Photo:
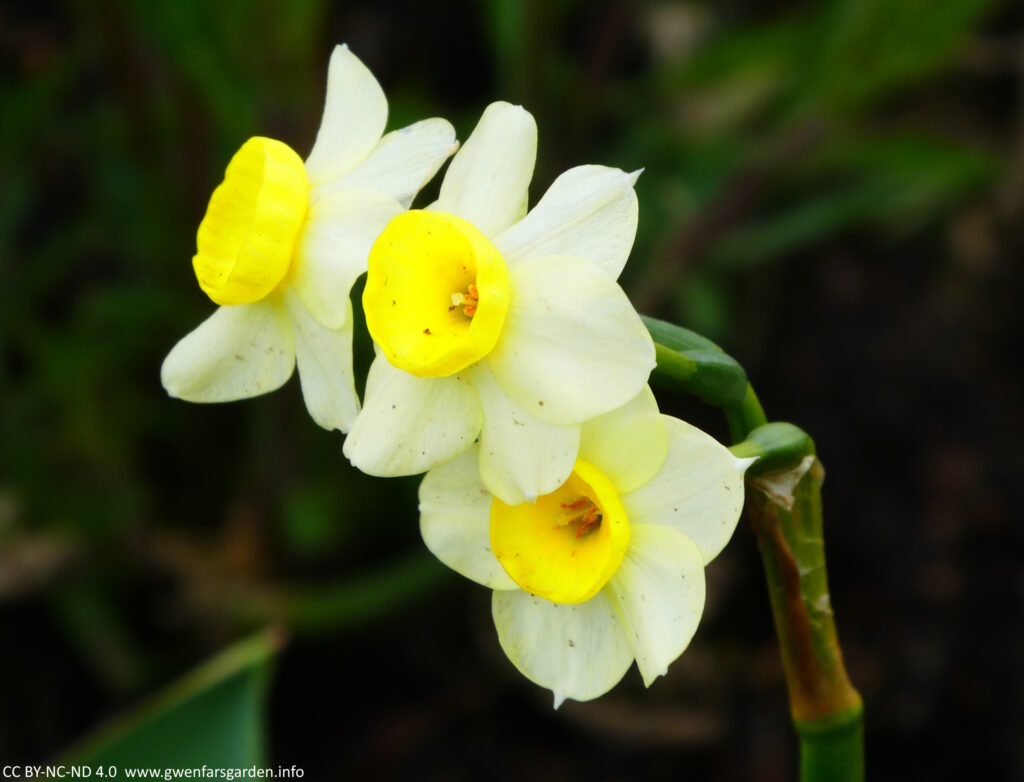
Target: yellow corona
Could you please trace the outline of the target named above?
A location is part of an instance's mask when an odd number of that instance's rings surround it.
[[[600,470],[586,461],[578,460],[571,475],[559,489],[530,503],[509,506],[495,497],[490,509],[490,536],[492,551],[505,571],[523,590],[557,603],[577,604],[589,600],[601,590],[621,564],[630,540],[630,524],[615,487]]]
[[[307,211],[309,192],[306,169],[300,156],[286,144],[269,138],[255,137],[248,140],[231,159],[223,181],[213,192],[205,215],[198,230],[197,253],[193,259],[193,267],[201,289],[218,305],[233,305],[251,303],[267,297],[285,278],[291,265],[297,239]]]
[[[420,377],[443,377],[453,375],[489,354],[499,339],[508,307],[508,272],[501,254],[473,225],[453,215],[413,209],[394,218],[375,241],[368,258],[368,276],[362,299],[369,332],[392,365]]]

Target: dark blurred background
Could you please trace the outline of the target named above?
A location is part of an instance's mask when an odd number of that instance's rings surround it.
[[[815,438],[826,468],[825,509],[833,605],[851,676],[865,697],[869,775],[872,779],[1024,779],[1024,535],[1022,531],[1024,271],[1024,7],[985,0],[827,0],[800,2],[358,2],[38,1],[0,4],[0,760],[41,762],[249,633],[276,624],[289,639],[274,661],[267,711],[267,764],[301,765],[308,779],[795,780],[796,750],[756,545],[746,524],[708,572],[708,610],[694,643],[665,678],[645,692],[634,669],[608,697],[552,711],[550,695],[519,676],[501,654],[490,619],[489,594],[433,563],[417,537],[414,479],[385,482],[358,475],[341,456],[341,435],[319,430],[305,414],[296,380],[269,397],[223,406],[195,406],[166,398],[157,375],[164,354],[212,309],[190,271],[197,224],[231,154],[249,135],[271,135],[306,153],[318,125],[331,46],[346,41],[377,75],[391,100],[390,129],[433,114],[449,117],[464,140],[490,100],[521,102],[537,116],[540,138],[533,201],[564,168],[592,161],[646,172],[639,181],[640,231],[623,283],[639,309],[707,333],[743,362],[771,418],[797,422]],[[716,410],[660,394],[663,407],[727,437]],[[365,374],[370,348],[362,331],[356,363]]]

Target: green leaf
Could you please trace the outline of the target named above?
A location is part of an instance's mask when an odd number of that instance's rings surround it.
[[[920,136],[833,138],[798,166],[799,177],[812,186],[824,177],[841,178],[848,183],[829,191],[803,194],[798,201],[735,228],[714,247],[707,261],[715,269],[734,268],[764,262],[787,254],[853,226],[872,224],[892,232],[909,231],[941,214],[991,178],[997,169],[995,160],[978,150]]]
[[[804,431],[792,424],[785,422],[771,422],[758,427],[749,432],[745,440],[731,447],[732,454],[740,458],[758,457],[758,461],[750,467],[748,475],[756,475],[796,467],[806,456],[815,454],[815,446],[813,441]]]
[[[655,73],[656,82],[660,91],[691,93],[695,90],[714,90],[746,80],[761,81],[768,76],[780,83],[789,82],[800,69],[800,53],[806,48],[809,35],[808,25],[798,20],[788,20],[772,24],[762,24],[744,29],[730,29],[720,33],[704,44],[690,57],[685,56],[670,61]]]
[[[747,380],[745,372],[739,364],[712,342],[696,332],[656,319],[642,316],[645,323],[655,342],[657,366],[651,376],[651,383],[668,390],[695,396],[708,404],[720,406],[738,403],[746,394]]]
[[[787,254],[862,220],[878,210],[878,205],[886,195],[875,184],[849,188],[835,193],[822,193],[813,198],[795,204],[775,214],[758,219],[736,228],[719,242],[709,254],[708,265],[715,269],[735,268],[762,263]]]
[[[807,80],[807,97],[813,102],[841,110],[857,110],[939,71],[969,39],[972,26],[994,5],[994,0],[904,0],[896,4],[886,0],[834,0],[822,5],[817,20],[817,50],[809,54],[816,67],[805,69]]]
[[[251,76],[234,61],[226,45],[231,37],[227,28],[253,26],[244,7],[239,4],[236,13],[219,13],[211,4],[192,1],[175,3],[138,3],[129,5],[130,21],[150,37],[157,52],[191,88],[195,89],[207,111],[216,118],[218,126],[231,140],[247,138],[258,127],[256,87],[251,80]]]
[[[715,351],[722,352],[720,347],[709,339],[694,331],[662,320],[642,315],[641,317],[645,325],[655,342],[675,351]]]
[[[417,552],[365,575],[347,579],[340,584],[308,588],[259,589],[251,587],[230,596],[229,610],[237,619],[250,622],[268,619],[286,626],[295,633],[333,632],[371,620],[422,597],[443,583],[450,572],[428,553]]]
[[[525,93],[530,46],[528,42],[528,30],[529,8],[527,4],[516,0],[495,0],[481,4],[492,51],[502,94],[508,95],[510,100],[521,96]]]
[[[279,633],[268,631],[224,651],[159,694],[148,703],[101,728],[67,752],[65,763],[130,767],[191,768],[206,765],[223,768],[238,768],[264,764],[266,756],[264,744],[264,710],[271,663],[282,642]]]

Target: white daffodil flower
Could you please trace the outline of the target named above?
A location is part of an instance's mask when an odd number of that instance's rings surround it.
[[[420,487],[420,527],[425,544],[441,561],[464,576],[493,589],[492,610],[500,644],[511,661],[530,680],[553,691],[556,709],[565,698],[583,701],[603,695],[619,681],[635,659],[647,687],[686,649],[698,626],[705,599],[704,566],[717,556],[734,532],[744,502],[744,472],[753,460],[737,458],[711,437],[678,419],[660,415],[652,393],[647,387],[624,407],[584,423],[578,459],[570,476],[560,487],[530,503],[509,506],[486,490],[478,472],[476,448],[427,473]]]
[[[382,477],[421,473],[460,454],[479,438],[479,467],[486,488],[507,503],[516,504],[555,490],[571,473],[576,460],[582,422],[621,406],[640,392],[656,362],[653,341],[616,280],[627,259],[637,230],[636,175],[601,166],[581,166],[563,173],[527,215],[527,194],[536,156],[537,129],[533,117],[521,107],[495,102],[485,110],[478,125],[449,166],[437,201],[426,209],[407,212],[392,220],[372,247],[363,302],[368,327],[379,351],[369,373],[363,407],[345,443],[344,452],[359,470]]]
[[[345,46],[336,47],[330,59],[324,115],[312,151],[304,164],[297,153],[280,141],[254,136],[231,159],[223,182],[215,189],[199,229],[193,267],[201,289],[221,308],[174,346],[161,367],[162,384],[172,396],[195,402],[225,402],[274,391],[290,378],[297,361],[305,404],[316,423],[327,429],[349,430],[359,410],[352,372],[352,315],[349,294],[355,279],[365,270],[370,247],[387,222],[408,208],[414,196],[458,147],[451,124],[441,118],[428,119],[382,136],[389,110],[382,89],[367,67]]]

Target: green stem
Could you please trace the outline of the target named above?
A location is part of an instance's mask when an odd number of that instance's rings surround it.
[[[863,716],[861,707],[856,707],[833,717],[809,723],[794,720],[801,743],[801,776],[803,780],[832,780],[836,782],[863,782],[865,777],[863,743]]]
[[[782,441],[787,446],[776,451],[789,461],[779,460],[780,469],[748,475],[747,507],[762,557],[789,693],[792,717],[801,744],[801,781],[806,782],[864,782],[862,699],[850,683],[842,658],[829,595],[824,549],[821,489],[825,473],[808,437],[804,444],[790,425],[767,424],[764,411],[750,385],[742,401],[724,409],[735,442],[734,451],[756,453],[767,445]],[[791,456],[800,454],[800,447],[805,451],[799,464],[792,464]]]
[[[767,423],[767,418],[752,386],[748,383],[746,389],[746,394],[740,402],[734,405],[730,405],[723,408],[730,429],[730,433],[734,443],[741,443],[751,431]]]

